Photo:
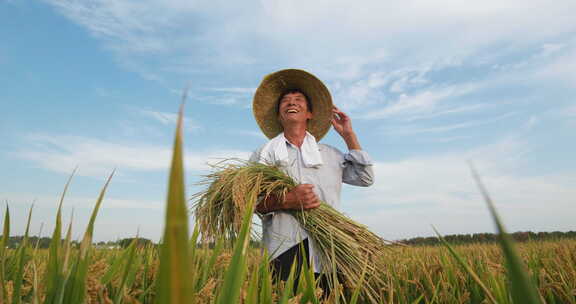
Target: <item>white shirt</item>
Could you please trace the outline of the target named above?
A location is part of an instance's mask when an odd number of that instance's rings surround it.
[[[333,147],[323,144],[317,144],[321,155],[323,164],[316,167],[305,167],[302,158],[302,153],[299,148],[286,141],[288,153],[288,161],[280,167],[299,184],[314,184],[314,190],[319,199],[337,209],[339,208],[342,183],[360,186],[368,186],[372,184],[374,177],[371,160],[367,152],[360,150],[351,150],[345,154]],[[263,242],[268,251],[270,258],[274,259],[292,247],[308,237],[307,233],[290,213],[285,211],[276,211],[262,215]],[[310,260],[314,262],[315,272],[322,273],[322,264],[316,252],[316,246],[310,237]],[[256,162],[261,161],[260,157],[264,145],[252,154],[250,161]]]

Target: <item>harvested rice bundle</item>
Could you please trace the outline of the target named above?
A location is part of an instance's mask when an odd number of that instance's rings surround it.
[[[266,198],[271,195],[279,197],[282,201],[287,192],[297,185],[293,179],[277,167],[258,163],[237,160],[233,162],[222,162],[214,166],[215,170],[200,183],[208,186],[206,190],[197,194],[193,197],[196,221],[204,239],[212,240],[223,236],[229,240],[234,240],[238,234],[244,214],[250,204],[257,203],[251,198],[258,197]],[[355,286],[361,284],[360,291],[369,300],[376,302],[379,296],[379,291],[384,285],[377,273],[378,269],[385,269],[380,254],[387,248],[384,240],[360,224],[355,222],[324,202],[317,208],[305,211],[290,211],[308,233],[319,248],[319,253],[325,272],[329,274],[331,267],[335,267],[344,281],[345,286]],[[363,269],[367,272],[364,278]]]

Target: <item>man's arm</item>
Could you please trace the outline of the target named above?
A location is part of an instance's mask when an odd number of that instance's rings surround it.
[[[346,143],[349,150],[349,153],[345,155],[345,163],[346,165],[343,171],[342,181],[348,184],[360,186],[369,186],[373,184],[374,180],[374,173],[372,167],[372,163],[368,155],[361,147],[352,126],[350,117],[334,106],[333,111],[334,116],[332,120],[332,124],[334,128],[340,135]]]
[[[316,208],[320,206],[320,202],[313,190],[314,185],[308,184],[300,184],[287,193],[282,202],[279,197],[273,196],[272,195],[261,201],[256,207],[256,212],[263,214],[275,211],[284,210],[306,210]]]

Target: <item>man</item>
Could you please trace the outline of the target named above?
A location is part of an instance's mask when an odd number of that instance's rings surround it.
[[[319,207],[321,200],[338,209],[342,182],[359,186],[370,186],[373,182],[372,163],[367,153],[362,150],[351,123],[351,119],[344,113],[333,106],[328,89],[316,77],[304,71],[291,69],[276,72],[265,77],[255,94],[253,105],[254,115],[260,127],[270,141],[254,152],[250,160],[278,165],[300,184],[287,193],[283,201],[276,197],[271,197],[259,203],[256,209],[262,216],[263,242],[269,253],[274,273],[283,280],[287,279],[292,264],[295,258],[299,266],[302,262],[302,256],[313,263],[315,273],[322,274],[323,266],[316,253],[316,246],[289,211],[294,210],[308,210]],[[317,143],[329,129],[331,124],[345,142],[349,151],[345,154],[331,146]]]

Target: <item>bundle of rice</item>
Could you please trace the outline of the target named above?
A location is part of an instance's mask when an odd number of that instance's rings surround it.
[[[232,162],[223,162],[214,166],[214,172],[206,176],[202,183],[208,186],[204,192],[196,194],[194,198],[195,215],[196,221],[204,238],[212,240],[223,236],[231,241],[237,237],[244,214],[250,204],[254,204],[256,197],[265,198],[271,195],[283,199],[287,192],[297,185],[295,181],[277,167],[263,164],[236,160]],[[317,245],[324,270],[327,274],[334,265],[345,286],[359,286],[361,294],[368,300],[376,302],[383,284],[378,275],[378,270],[385,269],[379,256],[386,247],[384,240],[360,224],[353,221],[322,201],[320,207],[305,211],[290,211]]]

